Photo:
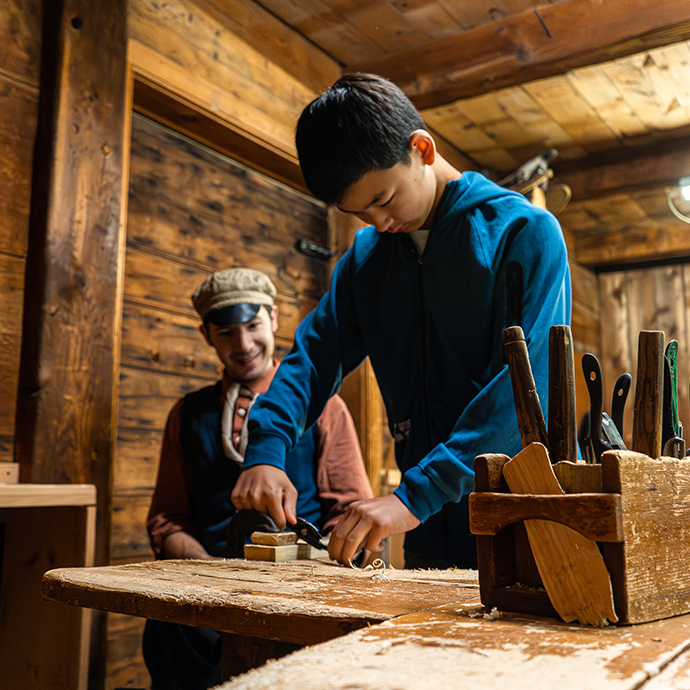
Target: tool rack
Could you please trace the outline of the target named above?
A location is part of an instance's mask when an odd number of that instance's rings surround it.
[[[561,495],[511,494],[503,474],[503,466],[511,459],[506,455],[486,454],[475,459],[475,491],[470,497],[470,530],[476,535],[481,601],[488,608],[546,616],[558,617],[545,590],[530,548],[524,521],[531,519],[553,520],[575,530],[598,544],[610,576],[615,610],[621,624],[633,624],[657,620],[690,612],[690,458],[652,457],[644,453],[618,449],[603,451],[600,463],[556,462],[552,468],[565,494]],[[644,409],[645,401],[641,401],[636,409]]]

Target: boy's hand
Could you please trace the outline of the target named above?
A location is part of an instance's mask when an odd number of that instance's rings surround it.
[[[395,494],[355,502],[350,505],[332,531],[329,543],[329,557],[345,565],[349,565],[354,557],[361,548],[376,552],[383,549],[383,540],[390,535],[406,532],[418,526],[421,522],[404,504]]]
[[[297,491],[284,471],[271,465],[257,465],[242,470],[231,496],[233,503],[237,510],[253,509],[269,515],[281,530],[285,529],[287,521],[294,525],[296,521],[296,511]]]

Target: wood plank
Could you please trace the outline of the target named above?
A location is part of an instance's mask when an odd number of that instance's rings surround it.
[[[41,103],[35,161],[39,174],[33,177],[32,208],[27,274],[33,277],[25,304],[22,356],[16,421],[15,450],[27,478],[34,482],[94,483],[98,489],[97,560],[106,563],[109,546],[109,485],[114,436],[113,416],[115,360],[118,350],[119,280],[124,243],[123,222],[128,137],[127,10],[125,0],[69,0],[45,4],[44,24],[56,27],[55,33],[42,46]]]
[[[125,687],[144,688],[150,685],[150,676],[144,662],[141,649],[145,620],[138,617],[115,614],[107,614],[108,641],[106,658],[108,670],[106,690],[114,690]]]
[[[477,600],[476,571],[451,570],[447,571],[386,571],[386,577],[375,577],[378,572],[344,567],[318,561],[306,561],[284,564],[228,559],[205,561],[181,561],[169,560],[137,564],[95,568],[65,568],[44,574],[42,593],[48,599],[116,612],[176,622],[300,644],[315,644],[399,615],[431,606]]]
[[[690,514],[690,474],[690,459],[674,460],[667,458],[654,459],[629,451],[610,451],[602,456],[602,474],[604,490],[622,494],[624,541],[622,545],[607,545],[606,549],[622,551],[622,564],[624,569],[616,597],[617,608],[622,595],[627,603],[627,611],[621,611],[622,620],[633,623],[673,616],[690,611],[690,578],[684,564],[684,548]]]
[[[33,150],[36,133],[38,102],[38,93],[36,89],[10,80],[0,73],[0,156],[3,162],[3,170],[1,180],[3,192],[0,196],[0,216],[3,220],[0,236],[0,252],[5,252],[24,257],[27,251]],[[0,36],[3,29],[0,25]]]
[[[257,544],[245,544],[244,549],[244,558],[253,561],[282,562],[287,562],[299,560],[308,560],[312,558],[312,547],[304,543],[289,544],[273,546]],[[327,551],[313,549],[319,556],[327,558]]]
[[[36,507],[0,507],[0,523],[3,527],[3,567],[2,590],[3,614],[0,620],[0,661],[3,671],[3,684],[11,688],[33,687],[37,690],[86,690],[88,679],[88,643],[91,612],[78,610],[41,600],[39,594],[42,575],[48,567],[93,566],[95,506],[83,506],[84,499],[76,495],[76,507],[67,505]],[[50,491],[62,499],[62,487],[52,487]],[[22,485],[0,487],[2,491],[17,488],[26,491]],[[46,497],[37,492],[37,506]],[[91,495],[89,501],[94,502],[93,487],[89,487]]]
[[[243,0],[195,0],[194,4],[214,19],[218,21],[244,42],[253,47],[272,62],[278,65],[301,83],[306,85],[313,91],[317,93],[329,86],[340,76],[340,64],[315,44],[291,29],[275,15],[257,3]],[[268,35],[272,40],[265,40]]]
[[[136,490],[132,491],[124,491],[118,490],[113,492],[112,540],[111,557],[115,562],[131,562],[148,561],[154,558],[146,528],[146,522],[151,500],[152,492]]]
[[[262,140],[259,136],[247,132],[242,128],[203,106],[189,100],[189,95],[172,93],[165,85],[158,84],[140,74],[136,74],[134,82],[134,110],[139,113],[216,151],[229,156],[303,192],[307,190],[296,156]]]
[[[624,6],[614,3],[601,3],[596,0],[568,0],[557,4],[542,6],[536,15],[532,10],[504,18],[486,25],[376,59],[352,62],[345,66],[346,71],[361,71],[377,73],[387,77],[403,88],[419,108],[426,109],[501,88],[563,73],[571,69],[615,59],[639,52],[642,47],[650,49],[687,39],[690,35],[690,7],[681,6],[674,0],[661,0],[653,4],[640,0],[632,0]],[[587,17],[587,21],[574,22],[572,17]]]
[[[643,189],[647,191],[675,185],[680,178],[686,175],[690,166],[690,138],[686,136],[679,136],[670,141],[660,140],[652,144],[645,145],[638,140],[637,145],[633,139],[627,147],[607,150],[595,155],[590,155],[576,162],[570,162],[559,160],[554,163],[555,181],[564,183],[571,187],[574,202],[619,193],[624,193]]]
[[[226,28],[224,24],[208,14],[190,0],[175,0],[161,4],[151,0],[135,0],[129,4],[130,37],[131,41],[129,55],[134,71],[186,98],[222,115],[226,119],[286,153],[294,154],[294,125],[301,110],[313,97],[314,92]],[[226,88],[218,88],[218,84],[226,84]]]
[[[20,361],[25,260],[21,258],[0,253],[0,293],[3,297],[0,307],[0,370],[4,373],[0,380],[0,435],[14,437],[16,403]]]
[[[301,284],[307,286],[313,300],[321,297],[329,263],[304,256],[295,249],[297,239],[305,239],[322,246],[327,246],[327,210],[325,205],[285,187],[262,175],[139,118],[134,119],[128,233],[128,244],[170,257],[176,257],[209,270],[217,270],[233,265],[251,265],[270,274],[280,292],[296,295]],[[255,200],[249,208],[246,202],[248,196]]]
[[[172,311],[194,317],[195,313],[190,297],[197,286],[209,275],[210,271],[204,270],[130,247],[127,254],[126,268],[125,298],[128,302],[164,312]],[[282,295],[275,300],[279,307],[279,337],[291,339],[297,324],[316,306],[317,300],[304,294],[301,300]],[[196,372],[187,367],[187,375],[207,376],[208,372]],[[161,314],[160,318],[164,320],[168,314]],[[256,264],[249,262],[253,268]]]
[[[690,255],[690,239],[688,235],[687,224],[674,220],[659,222],[646,218],[640,222],[629,225],[617,231],[579,236],[574,240],[574,253],[579,263],[593,268],[600,267],[614,268],[652,260],[661,261],[686,260]]]
[[[553,521],[567,526],[594,541],[622,541],[623,537],[620,515],[621,510],[619,497],[615,494],[574,494],[559,496],[557,501],[547,495],[520,495],[485,492],[471,494],[470,503],[472,533],[480,535],[494,535],[508,525],[520,520],[537,519]]]
[[[0,5],[0,34],[3,38],[3,50],[0,59],[0,71],[28,84],[37,87],[39,83],[40,61],[41,48],[42,4],[40,0],[7,0]]]
[[[118,429],[142,429],[163,431],[170,410],[179,398],[198,389],[205,383],[189,377],[171,376],[161,373],[135,369],[122,369],[120,376],[120,400],[118,412]]]
[[[96,506],[96,487],[92,485],[64,484],[49,485],[45,484],[23,484],[0,484],[0,508],[52,507],[65,506]]]
[[[123,308],[121,366],[143,368],[169,373],[206,379],[211,382],[218,380],[222,374],[222,366],[214,349],[207,344],[199,331],[200,320],[198,315],[190,316],[175,313],[170,310],[162,311],[147,304],[141,304],[125,300]],[[202,380],[199,385],[205,385]]]
[[[602,321],[601,360],[605,395],[604,400],[604,407],[610,414],[611,408],[611,392],[618,377],[624,373],[630,373],[633,377],[636,371],[637,350],[630,324],[630,310],[635,309],[635,305],[630,305],[625,272],[599,274]],[[624,428],[620,430],[627,447],[632,447],[632,425],[634,392],[630,391],[624,412]]]
[[[145,490],[152,492],[155,484],[163,435],[161,430],[135,429],[120,427],[117,432],[117,451],[115,457],[113,471],[113,491],[122,491]]]

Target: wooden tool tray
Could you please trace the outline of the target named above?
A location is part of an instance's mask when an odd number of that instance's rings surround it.
[[[615,608],[620,623],[631,624],[656,620],[690,612],[690,459],[652,458],[639,453],[617,450],[603,452],[600,465],[560,462],[552,467],[566,495],[526,495],[510,493],[502,473],[503,465],[510,459],[504,455],[482,455],[475,459],[475,491],[470,497],[470,529],[476,535],[481,599],[484,606],[501,610],[558,617],[543,587],[529,545],[523,521],[529,519],[546,519],[564,524],[599,543],[611,578]]]

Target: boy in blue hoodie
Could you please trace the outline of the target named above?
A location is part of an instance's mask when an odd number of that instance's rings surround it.
[[[473,458],[488,451],[514,456],[521,448],[509,374],[502,345],[502,332],[507,323],[507,267],[519,264],[524,280],[519,308],[540,400],[547,408],[548,340],[551,325],[570,323],[571,299],[566,247],[560,227],[554,216],[475,172],[460,172],[441,157],[416,108],[394,84],[373,74],[347,74],[305,108],[297,125],[296,144],[304,178],[312,194],[371,225],[359,231],[352,246],[335,267],[329,291],[298,327],[294,345],[268,390],[250,412],[250,443],[232,499],[237,508],[252,508],[269,513],[280,527],[295,520],[296,492],[284,472],[286,453],[317,418],[329,398],[337,392],[344,377],[369,356],[384,399],[403,482],[393,494],[352,503],[331,534],[329,556],[347,565],[361,546],[377,552],[386,536],[405,532],[405,567],[476,567],[476,543],[469,531],[467,498],[474,485]]]

